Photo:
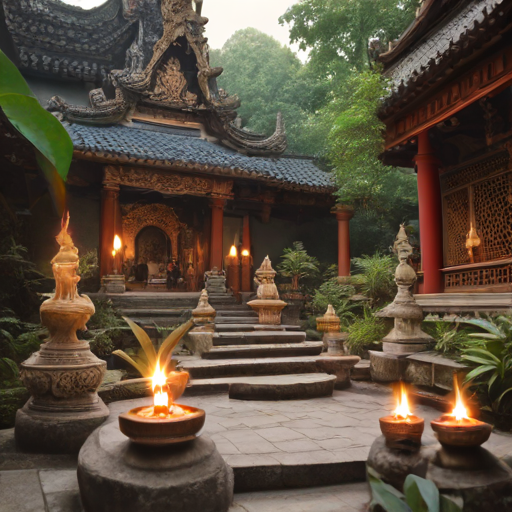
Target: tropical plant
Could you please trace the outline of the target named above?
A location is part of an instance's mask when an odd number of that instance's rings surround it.
[[[396,292],[396,286],[394,282],[394,269],[397,263],[396,258],[390,255],[383,255],[379,252],[371,256],[365,255],[360,258],[353,258],[352,262],[356,272],[352,277],[351,282],[364,294],[370,299],[371,306],[375,307],[380,306],[392,300]]]
[[[349,325],[347,330],[348,334],[346,344],[351,354],[358,355],[363,355],[366,349],[370,346],[379,346],[387,331],[384,320],[375,316],[374,311],[366,306],[362,317],[356,319]]]
[[[460,355],[463,350],[472,347],[476,348],[484,344],[476,340],[472,340],[468,339],[468,333],[467,329],[462,328],[460,322],[455,323],[446,321],[424,321],[424,330],[433,337],[436,343],[434,349],[442,354],[451,355]]]
[[[369,467],[367,467],[368,478],[372,494],[372,500],[369,507],[371,511],[383,510],[386,512],[462,512],[462,509],[453,501],[440,493],[435,484],[431,481],[412,474],[407,475],[403,487],[404,493],[402,493],[390,485],[382,481],[376,472]]]
[[[355,294],[355,290],[353,286],[339,283],[337,278],[331,278],[320,286],[314,293],[312,301],[313,312],[317,315],[321,315],[325,313],[329,304],[333,306],[342,324],[346,326],[355,316],[354,310],[359,306],[349,299]]]
[[[470,338],[480,341],[484,346],[476,348],[472,347],[463,351],[462,359],[475,367],[467,375],[465,381],[485,389],[490,401],[490,409],[496,413],[503,410],[504,399],[507,398],[507,403],[510,404],[512,397],[510,393],[512,389],[512,318],[504,316],[500,316],[494,319],[476,319],[466,320],[465,323],[476,326],[487,332],[479,332],[468,334]]]
[[[147,333],[139,326],[127,317],[123,317],[132,330],[140,344],[142,350],[136,355],[131,356],[121,350],[114,351],[113,354],[118,356],[127,362],[132,366],[144,377],[152,377],[158,362],[161,369],[165,371],[170,371],[175,369],[177,362],[171,358],[173,351],[181,339],[194,325],[193,319],[191,319],[174,330],[163,342],[157,351]]]
[[[108,299],[106,300],[98,300],[94,299],[93,303],[95,307],[95,314],[90,319],[88,323],[88,328],[93,329],[109,329],[123,326],[124,324],[115,307],[112,301]]]
[[[30,89],[20,72],[0,49],[0,108],[13,127],[34,147],[36,160],[47,182],[55,205],[59,213],[64,212],[65,192],[64,180],[66,180],[73,153],[73,144],[69,135],[60,122],[50,113],[43,108]]]
[[[111,355],[114,349],[114,345],[112,340],[108,333],[103,332],[94,337],[94,338],[90,343],[90,348],[92,352],[96,355],[101,357],[105,357]]]
[[[281,257],[283,261],[276,266],[280,275],[292,278],[292,286],[293,290],[298,290],[300,279],[318,274],[319,270],[318,265],[318,261],[315,257],[308,255],[304,247],[303,243],[299,241],[295,241],[292,248],[285,248]]]
[[[77,271],[77,274],[81,276],[81,280],[87,279],[96,276],[99,268],[98,263],[98,255],[96,249],[92,249],[80,255],[79,264]]]

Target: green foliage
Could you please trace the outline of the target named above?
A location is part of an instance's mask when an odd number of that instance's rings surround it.
[[[372,494],[372,501],[370,504],[370,511],[383,510],[386,512],[462,512],[462,509],[454,502],[445,496],[441,495],[433,482],[410,473],[406,478],[404,484],[404,493],[402,493],[390,485],[385,483],[380,479],[380,475],[369,467],[367,467],[368,473],[368,479]]]
[[[77,272],[80,276],[82,280],[97,276],[99,269],[97,249],[92,249],[80,255],[79,264]]]
[[[287,23],[291,25],[290,36],[291,43],[298,43],[301,49],[310,51],[311,66],[317,73],[327,77],[337,77],[344,75],[353,69],[361,70],[369,65],[368,50],[370,39],[379,37],[382,47],[386,49],[388,42],[397,38],[414,18],[418,0],[303,0],[291,6],[280,19],[281,24]]]
[[[7,358],[0,358],[0,388],[3,389],[9,388],[16,387],[20,385],[19,376],[19,371],[18,367],[15,362],[11,359]]]
[[[390,255],[385,255],[378,252],[371,256],[365,255],[360,258],[353,258],[352,262],[356,272],[351,279],[352,283],[364,294],[370,299],[370,302],[373,307],[382,306],[387,302],[391,301],[396,293],[396,286],[394,282],[394,271],[397,264],[396,258]]]
[[[15,318],[11,317],[0,318],[0,357],[8,358],[19,364],[26,359],[33,353],[39,349],[41,341],[39,335],[41,331],[39,326],[22,322]]]
[[[65,192],[64,183],[71,163],[73,152],[73,144],[69,135],[60,122],[50,113],[43,108],[33,94],[19,71],[0,49],[0,107],[12,126],[24,136],[33,146],[35,150],[36,159],[49,185],[51,194],[55,204],[61,213],[64,209]]]
[[[309,255],[305,249],[303,243],[299,241],[295,241],[292,248],[285,248],[281,257],[283,261],[276,266],[281,276],[292,278],[292,286],[293,290],[299,290],[299,281],[303,278],[314,276],[319,273],[318,260],[314,257]]]
[[[350,353],[354,355],[363,355],[365,351],[369,346],[373,345],[377,346],[381,344],[381,340],[387,334],[387,329],[384,320],[375,316],[374,311],[369,308],[365,308],[363,316],[354,320],[349,326],[347,330],[348,334],[346,345],[349,349]]]
[[[90,348],[93,353],[98,356],[103,357],[111,355],[114,349],[114,344],[111,338],[108,333],[104,332],[97,335],[90,343]]]
[[[460,355],[462,351],[472,346],[475,347],[482,345],[476,340],[468,340],[468,331],[462,328],[459,322],[455,323],[444,321],[435,321],[437,322],[424,321],[424,330],[433,337],[436,343],[434,350],[435,350],[445,355]]]
[[[88,328],[93,329],[109,329],[123,326],[124,324],[114,305],[111,300],[93,300],[95,308],[95,313],[88,322]]]
[[[314,154],[322,144],[322,140],[313,136],[308,128],[309,118],[324,102],[330,84],[325,80],[320,80],[310,73],[288,47],[282,45],[275,39],[253,28],[236,31],[221,49],[212,51],[210,56],[212,65],[224,67],[224,71],[218,80],[219,86],[232,94],[237,94],[242,102],[238,111],[246,129],[269,135],[275,131],[277,113],[281,112],[285,121],[288,141],[288,151],[304,154]]]
[[[142,350],[131,356],[123,350],[115,350],[113,354],[118,356],[127,362],[132,366],[140,373],[142,377],[151,377],[158,363],[164,371],[174,370],[176,365],[176,361],[172,360],[172,354],[177,345],[182,338],[194,325],[193,319],[189,320],[171,332],[163,342],[157,351],[147,333],[139,326],[127,317],[123,317],[132,330],[140,344]]]
[[[463,351],[462,359],[474,367],[467,375],[465,380],[485,391],[489,400],[491,410],[496,413],[509,410],[512,404],[512,317],[501,316],[495,319],[486,320],[482,319],[467,320],[465,323],[476,326],[485,331],[484,333],[480,332],[472,333],[468,335],[471,339],[479,341],[483,346],[475,348],[471,347]]]
[[[354,309],[359,307],[348,299],[356,293],[354,287],[350,285],[339,284],[337,277],[330,279],[322,284],[314,293],[312,301],[313,311],[318,315],[323,315],[326,311],[329,304],[332,305],[341,321],[341,324],[347,326],[354,317]]]

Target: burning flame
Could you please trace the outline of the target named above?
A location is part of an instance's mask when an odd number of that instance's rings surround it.
[[[122,248],[122,243],[120,237],[117,235],[115,235],[114,240],[113,246],[115,251],[117,251]]]
[[[412,416],[409,406],[407,393],[405,385],[401,381],[400,386],[400,392],[397,398],[397,407],[393,413],[393,414],[397,419],[399,418],[406,419],[410,416]]]
[[[232,245],[229,253],[229,256],[234,257],[238,256],[237,255],[237,250],[235,246],[236,245]]]
[[[243,249],[241,254],[243,254],[241,255],[245,257],[249,256],[249,251],[247,249]]]
[[[450,416],[454,416],[456,421],[461,421],[464,419],[470,419],[468,416],[466,407],[465,407],[460,389],[456,375],[454,378],[454,386],[456,399],[454,408]]]
[[[152,378],[152,387],[154,395],[154,406],[163,406],[167,408],[169,407],[169,398],[167,392],[163,391],[163,390],[167,383],[167,379],[164,371],[160,368],[159,361],[157,361],[157,365],[154,374]]]

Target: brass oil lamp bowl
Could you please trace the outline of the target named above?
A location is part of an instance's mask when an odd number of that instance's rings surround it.
[[[135,408],[119,416],[119,424],[121,432],[133,442],[139,444],[153,446],[167,445],[189,441],[197,437],[198,432],[203,428],[205,420],[205,410],[174,403],[183,393],[188,382],[189,376],[188,372],[171,372],[167,377],[158,362],[153,379],[154,402],[153,406],[144,406]]]
[[[446,447],[478,447],[489,439],[493,427],[489,424],[469,417],[462,396],[456,377],[454,379],[454,385],[456,401],[452,413],[442,415],[439,419],[431,421],[431,426],[441,444]]]
[[[421,437],[424,430],[424,420],[412,414],[409,407],[406,386],[401,382],[397,400],[397,407],[391,415],[380,418],[379,420],[381,431],[385,438],[387,447],[395,449],[402,449],[406,448],[413,449],[418,449],[421,444]]]

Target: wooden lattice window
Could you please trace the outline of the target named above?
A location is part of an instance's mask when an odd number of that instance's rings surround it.
[[[512,231],[511,227],[512,215],[512,173],[505,173],[473,185],[473,207],[475,220],[479,235],[482,241],[481,248],[482,261],[490,261],[509,256],[512,248]]]
[[[469,188],[464,188],[445,196],[444,202],[445,228],[446,266],[452,266],[462,264],[469,262],[469,258],[467,250],[465,246],[466,240],[466,236],[470,227],[470,211]]]

